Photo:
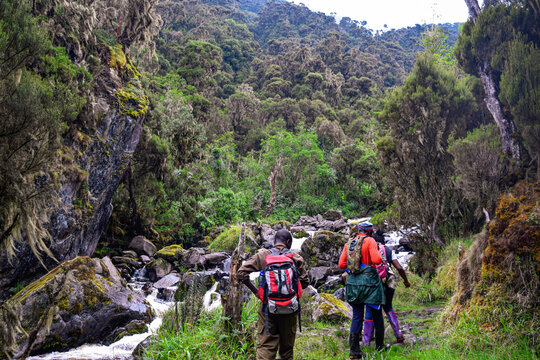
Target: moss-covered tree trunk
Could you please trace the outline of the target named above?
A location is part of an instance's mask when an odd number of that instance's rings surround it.
[[[226,290],[226,294],[223,300],[223,314],[228,320],[225,321],[226,328],[231,331],[241,326],[242,302],[242,288],[243,284],[239,282],[236,275],[237,271],[241,265],[245,252],[245,224],[242,224],[242,227],[239,239],[238,245],[233,253],[231,260],[230,281]]]

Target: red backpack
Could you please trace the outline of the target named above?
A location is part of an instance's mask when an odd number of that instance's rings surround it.
[[[266,321],[266,331],[268,334],[268,314],[291,314],[297,312],[299,317],[299,327],[301,332],[300,313],[300,298],[302,294],[302,289],[297,270],[292,259],[293,255],[287,248],[282,253],[272,247],[271,252],[266,258],[266,268],[260,272],[258,293],[260,298],[263,303],[263,309],[265,313]]]

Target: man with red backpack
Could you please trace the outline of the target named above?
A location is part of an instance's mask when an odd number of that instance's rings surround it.
[[[241,281],[258,297],[263,301],[259,312],[256,360],[274,360],[278,351],[281,360],[293,360],[293,351],[296,333],[297,320],[300,316],[300,297],[303,289],[309,285],[309,278],[304,260],[300,255],[289,252],[292,244],[292,234],[284,228],[275,233],[273,249],[263,249],[244,262],[237,272],[237,279]],[[248,275],[253,272],[260,272],[258,290],[251,282]]]
[[[376,240],[383,262],[376,266],[385,291],[386,303],[383,307],[398,343],[404,342],[404,338],[400,329],[397,315],[394,310],[392,304],[394,294],[396,285],[396,278],[389,265],[393,265],[403,279],[405,287],[411,287],[405,271],[402,267],[398,260],[393,257],[392,250],[385,245],[385,239],[383,233],[379,230],[373,234],[373,238]],[[367,308],[364,321],[364,330],[363,341],[365,346],[367,346],[371,340],[373,331],[373,320],[371,309]]]

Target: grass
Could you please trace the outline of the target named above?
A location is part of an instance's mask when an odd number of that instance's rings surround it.
[[[459,241],[455,240],[439,255],[443,263],[432,280],[407,273],[412,286],[407,290],[401,282],[397,287],[394,299],[394,307],[398,314],[402,330],[414,335],[415,340],[405,345],[397,345],[392,331],[388,326],[385,335],[385,343],[395,344],[389,349],[379,354],[372,345],[363,349],[366,354],[365,360],[387,359],[428,360],[465,359],[470,360],[538,359],[538,331],[531,331],[530,324],[538,324],[539,312],[516,312],[503,297],[496,303],[470,309],[451,321],[446,318],[444,310],[450,306],[450,298],[456,290],[455,284]],[[197,324],[189,324],[184,332],[179,333],[170,326],[163,326],[157,339],[145,353],[144,359],[205,359],[228,360],[236,359],[247,360],[255,359],[257,310],[260,303],[254,297],[243,309],[242,330],[234,334],[226,334],[221,324],[223,319],[219,313],[203,314]],[[302,302],[303,332],[297,334],[295,346],[295,359],[310,360],[340,360],[348,358],[349,321],[338,323],[314,322],[309,318],[312,307],[304,296]],[[471,245],[472,239],[460,239],[466,249]]]

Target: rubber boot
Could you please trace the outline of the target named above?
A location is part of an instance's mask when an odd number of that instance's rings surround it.
[[[369,344],[372,338],[373,332],[373,321],[371,320],[364,319],[363,339],[363,345],[365,346],[369,346]]]
[[[351,332],[349,337],[350,355],[350,359],[353,359],[358,360],[362,358],[363,354],[360,348],[360,333],[353,333]]]
[[[376,350],[379,351],[384,350],[389,348],[389,346],[384,344],[384,329],[383,327],[383,331],[375,331],[375,338]]]
[[[400,329],[399,324],[396,313],[393,311],[389,311],[387,314],[389,321],[390,324],[393,330],[396,337],[398,343],[400,343],[404,342],[404,338]]]

